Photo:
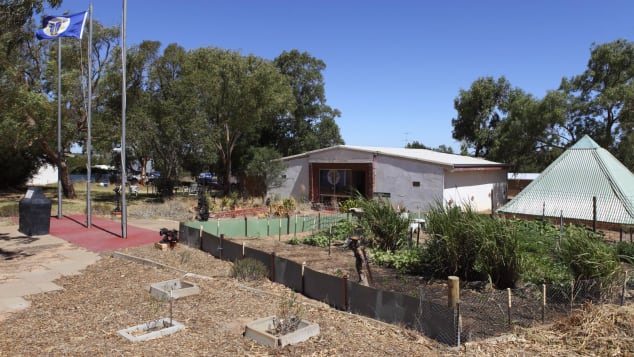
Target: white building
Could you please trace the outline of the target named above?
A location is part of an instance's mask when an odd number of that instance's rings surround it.
[[[283,198],[290,197],[328,204],[350,197],[353,192],[358,191],[367,198],[380,196],[389,198],[393,205],[412,211],[425,211],[437,202],[441,202],[462,205],[468,203],[474,210],[482,212],[494,210],[506,202],[507,186],[507,165],[482,159],[419,149],[344,146],[321,149],[280,159],[287,165],[283,184],[279,187],[270,190],[269,194]]]

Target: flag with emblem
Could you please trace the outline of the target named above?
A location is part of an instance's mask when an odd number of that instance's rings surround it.
[[[55,39],[61,37],[72,37],[80,39],[82,38],[84,26],[87,16],[87,11],[76,13],[76,14],[57,16],[48,16],[44,18],[43,27],[36,32],[37,39]]]

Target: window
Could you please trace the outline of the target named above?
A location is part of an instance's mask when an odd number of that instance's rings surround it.
[[[413,187],[420,187],[420,182],[418,181],[413,181]]]

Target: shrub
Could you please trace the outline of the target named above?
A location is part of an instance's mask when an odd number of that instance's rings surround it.
[[[489,276],[493,284],[498,288],[514,288],[520,275],[520,241],[526,239],[520,225],[516,225],[513,221],[509,221],[502,219],[483,218],[483,217],[477,226],[475,234],[480,235],[481,239],[478,239],[481,243],[474,267],[479,272]]]
[[[428,259],[425,263],[425,270],[435,276],[445,278],[449,275],[456,275],[467,281],[479,275],[475,266],[481,244],[482,237],[478,232],[478,226],[482,224],[482,217],[478,216],[468,205],[463,209],[456,206],[446,206],[441,202],[437,202],[427,214],[427,228],[430,238],[426,245]]]
[[[273,320],[273,326],[266,331],[277,336],[282,336],[297,330],[300,324],[302,318],[303,308],[297,301],[297,297],[295,293],[289,292],[283,295],[280,299],[277,312]]]
[[[626,262],[630,264],[634,264],[634,243],[620,242],[616,245],[616,250],[619,257],[621,261]]]
[[[366,234],[366,244],[374,248],[393,252],[402,247],[407,241],[407,235],[409,224],[407,220],[401,218],[400,213],[395,210],[388,200],[379,199],[377,200],[360,200],[360,204],[363,211],[361,222],[365,231],[372,234]]]
[[[575,279],[579,280],[594,279],[606,279],[608,280],[620,271],[620,263],[615,248],[609,246],[584,227],[570,225],[566,225],[561,238],[561,242],[558,252],[558,259],[565,265],[569,267]]]
[[[409,274],[413,274],[422,273],[422,263],[426,257],[426,252],[424,248],[420,247],[412,249],[406,249],[398,250],[394,252],[377,250],[373,250],[369,253],[376,264],[397,269],[400,273]]]
[[[257,281],[265,279],[268,275],[268,271],[265,265],[261,262],[255,259],[251,258],[245,258],[235,262],[232,267],[231,272],[231,277],[235,278],[241,281]]]
[[[329,234],[324,232],[320,232],[311,236],[305,237],[307,238],[302,239],[302,243],[308,245],[322,247],[328,247],[330,241]]]
[[[0,217],[18,217],[19,215],[19,205],[16,201],[16,203],[12,203],[4,205],[0,205]]]

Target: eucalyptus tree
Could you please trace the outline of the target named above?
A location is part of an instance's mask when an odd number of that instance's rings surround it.
[[[622,161],[632,162],[632,128],[634,124],[634,43],[621,39],[603,44],[592,44],[591,53],[586,69],[582,74],[568,78],[564,78],[559,89],[571,99],[570,109],[571,113],[567,126],[573,127],[577,136],[587,134],[593,137],[598,144],[616,153]]]
[[[33,47],[33,41],[35,26],[32,14],[42,12],[46,3],[54,8],[61,4],[61,0],[38,0],[22,1],[0,0],[0,134],[0,172],[0,187],[16,186],[24,183],[40,166],[44,161],[41,147],[38,142],[43,131],[38,124],[44,119],[52,115],[52,109],[46,97],[42,95],[40,78],[36,76],[41,73],[32,59],[37,51]]]
[[[252,55],[244,56],[234,51],[211,48],[201,48],[191,52],[188,64],[188,87],[196,96],[197,114],[205,117],[205,126],[200,130],[210,130],[214,146],[219,154],[224,176],[225,190],[229,191],[233,168],[233,157],[236,150],[246,152],[248,148],[260,141],[263,128],[293,110],[293,97],[286,80],[270,62]]]
[[[288,115],[281,117],[275,128],[279,135],[272,135],[278,139],[274,144],[281,153],[286,156],[344,143],[335,120],[341,113],[326,104],[325,85],[322,73],[327,66],[323,61],[312,56],[306,52],[300,52],[295,49],[290,51],[285,51],[274,59],[274,63],[287,78],[295,100],[296,108]]]
[[[454,101],[454,107],[457,111],[457,117],[452,119],[453,130],[452,137],[457,140],[462,142],[463,146],[475,157],[486,157],[496,141],[496,129],[501,120],[506,116],[508,110],[506,106],[511,90],[511,86],[504,76],[496,80],[491,77],[480,78],[473,82],[469,90],[460,90],[459,95]]]
[[[5,134],[10,130],[19,130],[21,137],[29,136],[28,140],[15,140],[15,143],[28,142],[30,154],[27,161],[34,163],[48,163],[59,167],[63,193],[66,198],[75,198],[75,193],[70,177],[70,172],[64,156],[59,157],[55,135],[57,119],[57,97],[60,97],[62,104],[62,150],[68,152],[73,143],[82,143],[85,139],[87,119],[86,103],[88,99],[86,93],[88,83],[95,85],[102,73],[98,60],[108,61],[108,51],[102,51],[103,46],[109,46],[116,37],[117,30],[104,28],[97,22],[94,27],[93,46],[93,58],[87,58],[88,35],[80,41],[75,39],[62,39],[62,71],[59,77],[57,57],[59,49],[56,41],[36,41],[34,34],[38,26],[32,18],[28,18],[23,21],[24,27],[2,34],[4,48],[2,65],[3,89],[13,93],[2,97],[10,98],[13,104],[7,100],[3,119],[11,117],[13,121],[6,121]],[[23,14],[31,14],[36,11],[41,11],[43,2],[33,1],[21,2]],[[19,6],[14,1],[1,11],[14,11]],[[13,157],[20,157],[24,150],[10,154],[11,150],[1,150]],[[86,77],[88,65],[93,66],[93,78]],[[62,92],[57,94],[57,79],[61,78]],[[58,2],[48,2],[52,5],[58,5]],[[3,22],[2,27],[9,26]],[[0,16],[4,22],[6,17]]]

